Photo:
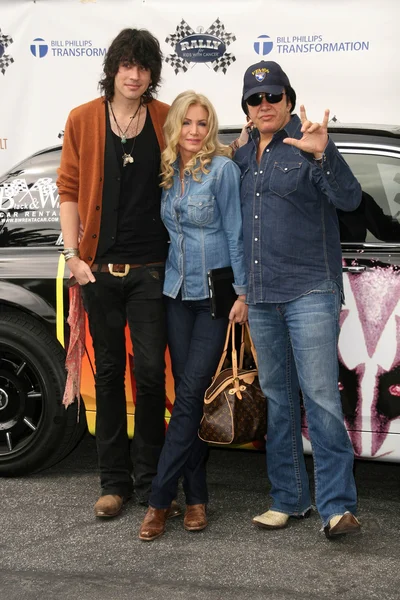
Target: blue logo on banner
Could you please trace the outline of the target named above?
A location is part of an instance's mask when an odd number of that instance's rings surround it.
[[[46,42],[41,38],[35,38],[30,46],[31,53],[36,57],[38,58],[42,58],[46,56],[48,52],[48,48],[49,48]]]
[[[264,56],[268,54],[272,51],[273,47],[273,43],[268,35],[260,35],[254,43],[254,49],[256,53],[262,56]]]

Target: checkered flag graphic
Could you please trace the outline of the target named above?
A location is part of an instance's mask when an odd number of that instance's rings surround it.
[[[236,60],[235,56],[229,53],[226,53],[225,55],[213,61],[213,70],[216,72],[222,71],[225,75],[228,68],[232,63],[236,61]]]
[[[183,18],[182,20],[178,25],[175,32],[167,37],[165,41],[171,45],[174,49],[178,42],[190,35],[196,34],[195,32],[188,24]],[[165,61],[172,66],[176,75],[181,72],[186,72],[189,67],[189,62],[184,59],[180,57],[175,53],[170,55],[166,57]]]
[[[4,75],[7,68],[10,64],[14,62],[14,60],[11,56],[7,55],[3,55],[0,59],[0,70],[3,75]]]
[[[207,30],[206,33],[214,36],[221,39],[227,46],[232,42],[236,41],[236,37],[234,34],[226,32],[224,24],[223,24],[218,17]]]
[[[187,36],[195,34],[195,32],[188,24],[184,19],[178,25],[174,34],[170,35],[164,40],[174,48],[176,44]]]
[[[25,180],[23,179],[15,179],[11,182],[7,182],[2,185],[4,192],[5,198],[10,199],[15,197],[22,193],[29,193],[29,189]]]
[[[4,75],[7,68],[10,64],[14,62],[14,59],[9,55],[3,54],[0,59],[0,70],[3,75]],[[8,47],[13,41],[11,37],[7,35],[1,33],[1,28],[0,31],[0,49],[4,49]]]
[[[184,72],[188,71],[189,66],[189,62],[184,59],[179,57],[176,53],[167,57],[166,56],[165,62],[171,65],[173,68],[176,75],[181,72],[186,73]]]

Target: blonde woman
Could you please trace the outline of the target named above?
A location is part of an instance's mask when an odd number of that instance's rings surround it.
[[[162,184],[161,216],[170,236],[170,245],[165,274],[164,293],[166,300],[168,339],[175,385],[175,403],[151,492],[148,509],[138,537],[145,542],[163,535],[172,500],[176,497],[179,478],[183,475],[183,486],[187,504],[183,525],[187,531],[198,531],[207,527],[206,506],[208,499],[205,466],[207,446],[197,435],[202,413],[204,393],[216,369],[223,348],[228,318],[211,319],[207,279],[208,270],[231,265],[234,273],[234,288],[238,296],[228,317],[231,321],[241,323],[247,320],[246,290],[247,286],[242,245],[242,227],[239,188],[240,177],[238,168],[229,158],[231,150],[218,142],[218,125],[215,109],[207,98],[192,91],[186,91],[178,96],[172,104],[164,126],[166,148],[162,155]]]

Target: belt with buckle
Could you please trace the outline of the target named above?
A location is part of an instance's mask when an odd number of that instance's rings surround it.
[[[165,262],[152,262],[154,263],[130,264],[118,264],[114,263],[94,264],[91,267],[92,272],[96,273],[103,272],[108,272],[112,275],[118,277],[123,277],[127,275],[131,269],[133,269],[151,265],[154,266],[164,266]]]

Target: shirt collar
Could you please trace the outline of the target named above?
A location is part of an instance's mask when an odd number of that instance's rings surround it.
[[[301,130],[301,122],[299,118],[296,114],[292,115],[289,121],[282,130],[286,133],[286,134],[285,138],[287,136],[292,138],[301,137],[300,128]]]

